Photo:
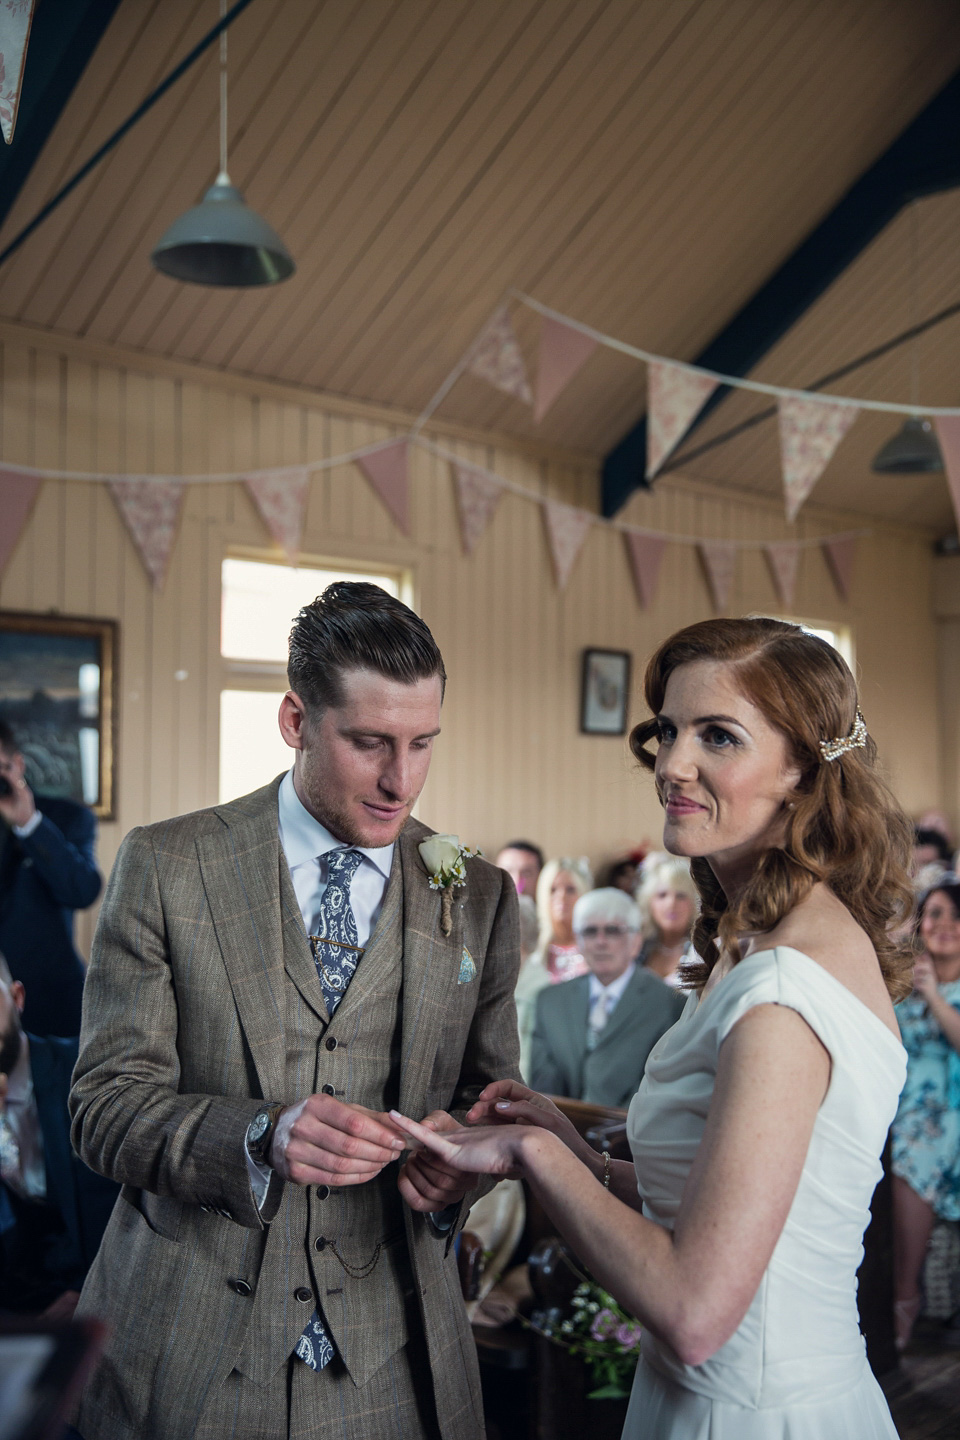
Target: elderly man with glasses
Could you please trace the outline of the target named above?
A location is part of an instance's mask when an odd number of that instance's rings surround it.
[[[575,903],[572,927],[590,973],[564,984],[543,989],[537,998],[531,1062],[531,1085],[535,1090],[607,1106],[626,1107],[640,1084],[648,1055],[658,1039],[677,1020],[686,1000],[652,973],[635,964],[640,946],[640,912],[635,902],[621,890],[606,888],[588,892]]]

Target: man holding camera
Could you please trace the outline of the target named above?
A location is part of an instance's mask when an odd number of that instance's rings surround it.
[[[34,795],[25,779],[25,762],[11,727],[0,719],[0,949],[6,957],[13,979],[24,983],[27,999],[22,1023],[33,1035],[71,1037],[79,1034],[85,968],[73,939],[73,912],[93,904],[103,883],[95,862],[96,820],[89,808],[67,799]]]

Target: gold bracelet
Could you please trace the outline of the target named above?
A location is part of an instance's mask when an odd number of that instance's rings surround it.
[[[605,1149],[602,1153],[604,1163],[603,1184],[604,1188],[610,1190],[611,1168],[611,1154]]]

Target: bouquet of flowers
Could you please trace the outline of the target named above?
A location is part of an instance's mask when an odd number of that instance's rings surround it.
[[[594,1387],[587,1397],[591,1399],[610,1399],[628,1396],[639,1355],[641,1328],[638,1322],[626,1314],[612,1297],[593,1282],[584,1281],[578,1285],[571,1300],[569,1316],[561,1319],[556,1310],[535,1317],[535,1328],[554,1343],[583,1359],[590,1371]]]

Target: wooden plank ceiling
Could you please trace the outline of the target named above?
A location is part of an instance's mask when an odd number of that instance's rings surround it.
[[[698,353],[960,66],[960,12],[950,0],[367,0],[256,0],[230,31],[230,169],[235,182],[282,235],[299,264],[295,278],[277,289],[240,293],[185,287],[151,270],[149,248],[171,221],[199,198],[216,170],[216,57],[212,50],[0,272],[0,316],[71,334],[419,411],[511,284],[624,340],[682,359]],[[7,241],[217,19],[217,0],[124,0],[0,234]],[[801,386],[898,330],[910,320],[908,223],[901,216],[762,363],[761,377]],[[602,455],[644,410],[644,368],[604,350],[595,356],[539,428],[522,406],[469,377],[457,383],[441,413],[470,424],[544,439]],[[818,487],[815,498],[876,514],[947,524],[950,512],[944,480],[881,480],[868,474],[869,457],[893,427],[861,418]],[[959,297],[956,251],[960,198],[951,194],[921,204],[921,314]],[[691,463],[689,473],[773,495],[779,487],[775,429],[770,424]],[[959,321],[936,330],[921,346],[921,399],[960,404]],[[910,367],[900,352],[856,376],[860,394],[908,399]],[[696,444],[756,408],[757,400],[734,396],[696,436]],[[521,311],[517,328],[532,365],[537,322]]]

